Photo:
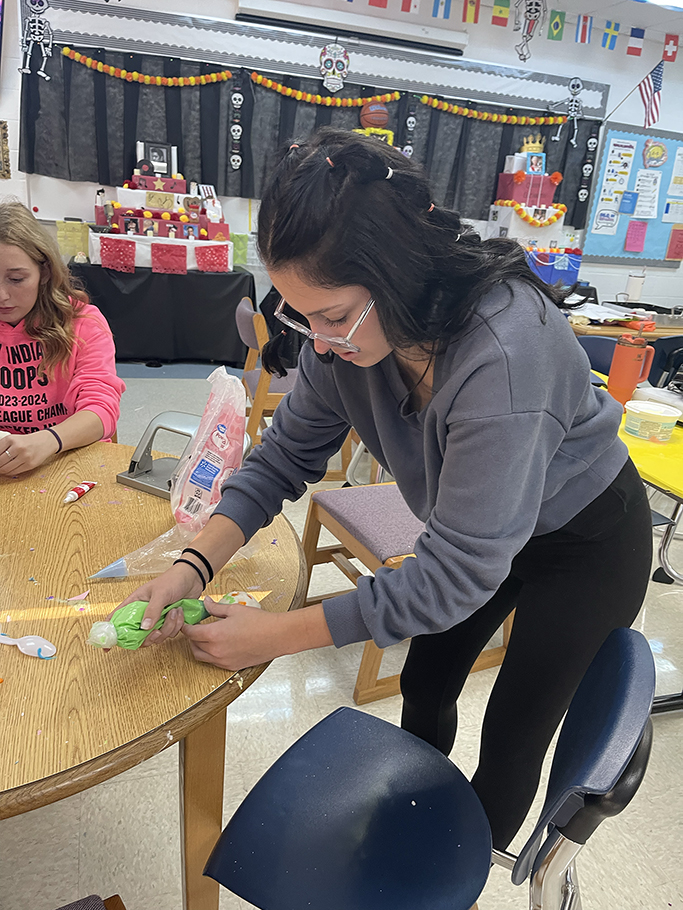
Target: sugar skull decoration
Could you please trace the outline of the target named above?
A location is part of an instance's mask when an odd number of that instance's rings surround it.
[[[345,48],[339,44],[333,43],[325,46],[322,50],[320,56],[320,72],[323,77],[323,85],[329,92],[336,92],[344,88],[344,79],[348,76],[350,63],[349,56]]]

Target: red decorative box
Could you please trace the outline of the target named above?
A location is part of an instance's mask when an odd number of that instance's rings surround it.
[[[156,175],[151,176],[141,175],[133,175],[128,182],[131,188],[136,189],[153,190],[171,193],[182,194],[187,193],[187,187],[186,180],[182,179],[163,177]]]
[[[225,223],[207,222],[206,226],[208,231],[208,239],[222,242],[226,242],[230,240],[230,235],[229,224]]]
[[[518,183],[514,182],[514,174],[510,173],[499,174],[496,196],[496,199],[513,200],[524,205],[545,206],[552,204],[556,187],[551,181],[549,176],[533,175],[526,174],[523,182]]]

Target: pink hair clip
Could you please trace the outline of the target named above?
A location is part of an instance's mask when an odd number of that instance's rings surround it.
[[[434,203],[431,203],[427,211],[429,213],[430,213],[434,210],[435,206]]]
[[[295,144],[290,145],[289,149],[290,151],[293,149],[301,147],[298,145],[300,144],[293,143]]]
[[[335,166],[330,157],[326,157],[326,161],[329,165],[329,166],[333,168]]]

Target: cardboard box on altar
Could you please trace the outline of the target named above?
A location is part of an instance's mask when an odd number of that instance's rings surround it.
[[[163,237],[169,237],[169,228],[174,227],[176,238],[187,237],[189,233],[188,228],[193,227],[192,235],[195,240],[207,240],[212,239],[209,230],[209,223],[206,215],[200,215],[195,219],[184,222],[177,220],[165,220],[160,217],[160,213],[155,213],[151,219],[128,214],[119,209],[112,220],[112,224],[118,224],[120,236],[127,235],[130,224],[134,227],[133,234],[145,235],[148,227],[154,231],[154,236]],[[229,239],[229,226],[225,224],[221,224],[222,229],[228,233],[227,239]],[[206,235],[201,234],[202,230],[206,231]]]
[[[116,240],[133,241],[135,245],[135,267],[152,267],[152,245],[163,238],[157,237],[149,237],[137,235],[112,235],[90,232],[88,253],[91,264],[101,265],[100,243],[103,237],[112,237]],[[173,246],[185,245],[187,249],[187,271],[196,270],[198,266],[195,255],[195,248],[215,246],[223,247],[227,246],[228,256],[228,271],[232,271],[234,267],[234,251],[232,242],[222,243],[193,241],[185,239],[178,239],[170,240],[166,239],[165,244]]]
[[[516,184],[513,173],[499,173],[496,199],[513,200],[522,204],[537,207],[550,205],[553,201],[557,186],[551,182],[549,175],[535,175],[525,174],[522,182]]]
[[[132,189],[138,189],[171,193],[178,194],[185,194],[187,191],[187,185],[185,179],[169,177],[164,177],[157,175],[139,175],[135,174],[127,181]]]
[[[487,239],[501,237],[506,237],[522,241],[535,241],[539,247],[561,246],[564,236],[564,225],[565,213],[561,214],[557,221],[550,225],[542,227],[535,227],[522,220],[510,206],[499,206],[491,205],[486,235]],[[554,214],[557,210],[548,208],[545,217]]]

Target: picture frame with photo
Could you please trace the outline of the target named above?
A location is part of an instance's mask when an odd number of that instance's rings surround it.
[[[154,173],[159,176],[170,177],[178,172],[177,150],[177,146],[171,145],[169,143],[145,140],[136,142],[136,160],[146,159],[152,163]]]
[[[546,163],[546,154],[543,152],[527,152],[527,158],[526,173],[530,175],[545,175]]]
[[[186,223],[182,225],[183,229],[183,235],[184,239],[190,240],[194,240],[198,239],[199,233],[199,228],[197,224],[190,224]]]

